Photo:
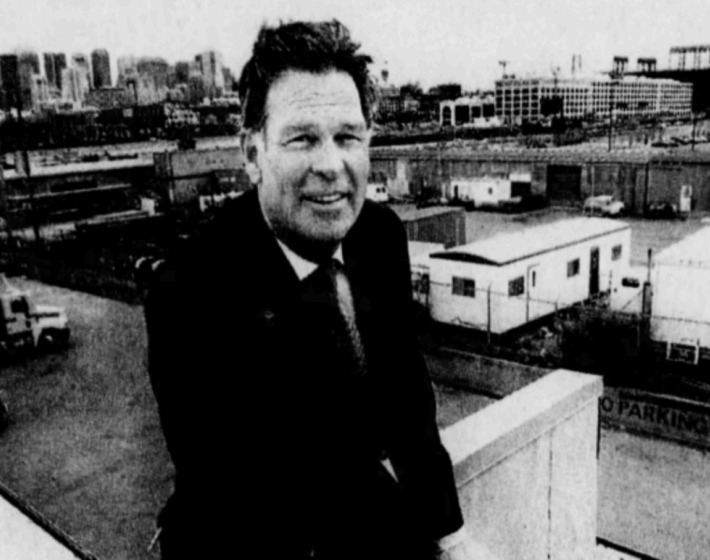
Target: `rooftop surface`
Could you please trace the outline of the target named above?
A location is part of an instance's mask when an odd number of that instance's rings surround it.
[[[522,231],[502,234],[430,255],[433,258],[466,261],[499,266],[564,247],[611,233],[624,230],[630,227],[627,223],[610,219],[590,217],[576,217],[536,226]]]
[[[679,264],[701,267],[710,266],[710,227],[707,226],[689,235],[675,244],[663,250],[656,255],[653,260],[654,264],[662,264],[666,265]]]

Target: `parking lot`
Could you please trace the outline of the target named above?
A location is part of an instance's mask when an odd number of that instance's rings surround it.
[[[97,556],[105,560],[158,558],[144,551],[154,531],[155,516],[170,491],[172,470],[162,436],[145,366],[145,342],[142,308],[29,281],[13,279],[14,284],[29,289],[37,302],[64,306],[72,326],[72,342],[70,348],[60,353],[26,358],[1,367],[0,390],[10,408],[11,422],[0,438],[0,480]]]

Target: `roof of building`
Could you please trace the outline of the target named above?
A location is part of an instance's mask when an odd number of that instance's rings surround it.
[[[576,147],[566,147],[562,149],[528,149],[524,148],[504,149],[481,149],[448,147],[441,149],[434,147],[415,147],[409,146],[405,148],[379,147],[371,149],[371,160],[376,161],[386,159],[406,159],[418,161],[438,160],[443,161],[507,161],[575,165],[594,163],[628,163],[658,165],[670,165],[682,163],[710,163],[710,153],[701,151],[675,150],[656,148],[636,151],[628,150],[617,150],[610,152],[605,149],[594,149],[584,145]]]
[[[588,240],[626,229],[630,227],[627,223],[612,219],[589,217],[577,217],[538,226],[516,232],[501,234],[465,245],[430,255],[432,259],[451,260],[496,266],[501,266],[566,247]]]
[[[453,214],[460,214],[465,215],[465,210],[457,207],[452,207],[434,206],[423,208],[417,208],[412,205],[403,205],[405,206],[394,205],[392,207],[402,222],[415,221],[421,219],[425,219],[434,216]]]
[[[710,227],[705,227],[684,238],[680,241],[656,254],[653,258],[653,264],[674,265],[705,267],[710,266]]]

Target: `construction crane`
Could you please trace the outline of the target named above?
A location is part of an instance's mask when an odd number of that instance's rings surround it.
[[[507,76],[506,71],[508,63],[508,61],[506,60],[500,60],[499,63],[503,70],[503,74],[502,77],[504,80]]]

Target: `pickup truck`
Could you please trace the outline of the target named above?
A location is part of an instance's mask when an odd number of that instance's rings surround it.
[[[6,355],[25,350],[37,350],[46,351],[63,347],[69,343],[70,329],[65,309],[59,307],[44,305],[36,305],[28,292],[12,286],[4,275],[0,273],[0,355]]]

